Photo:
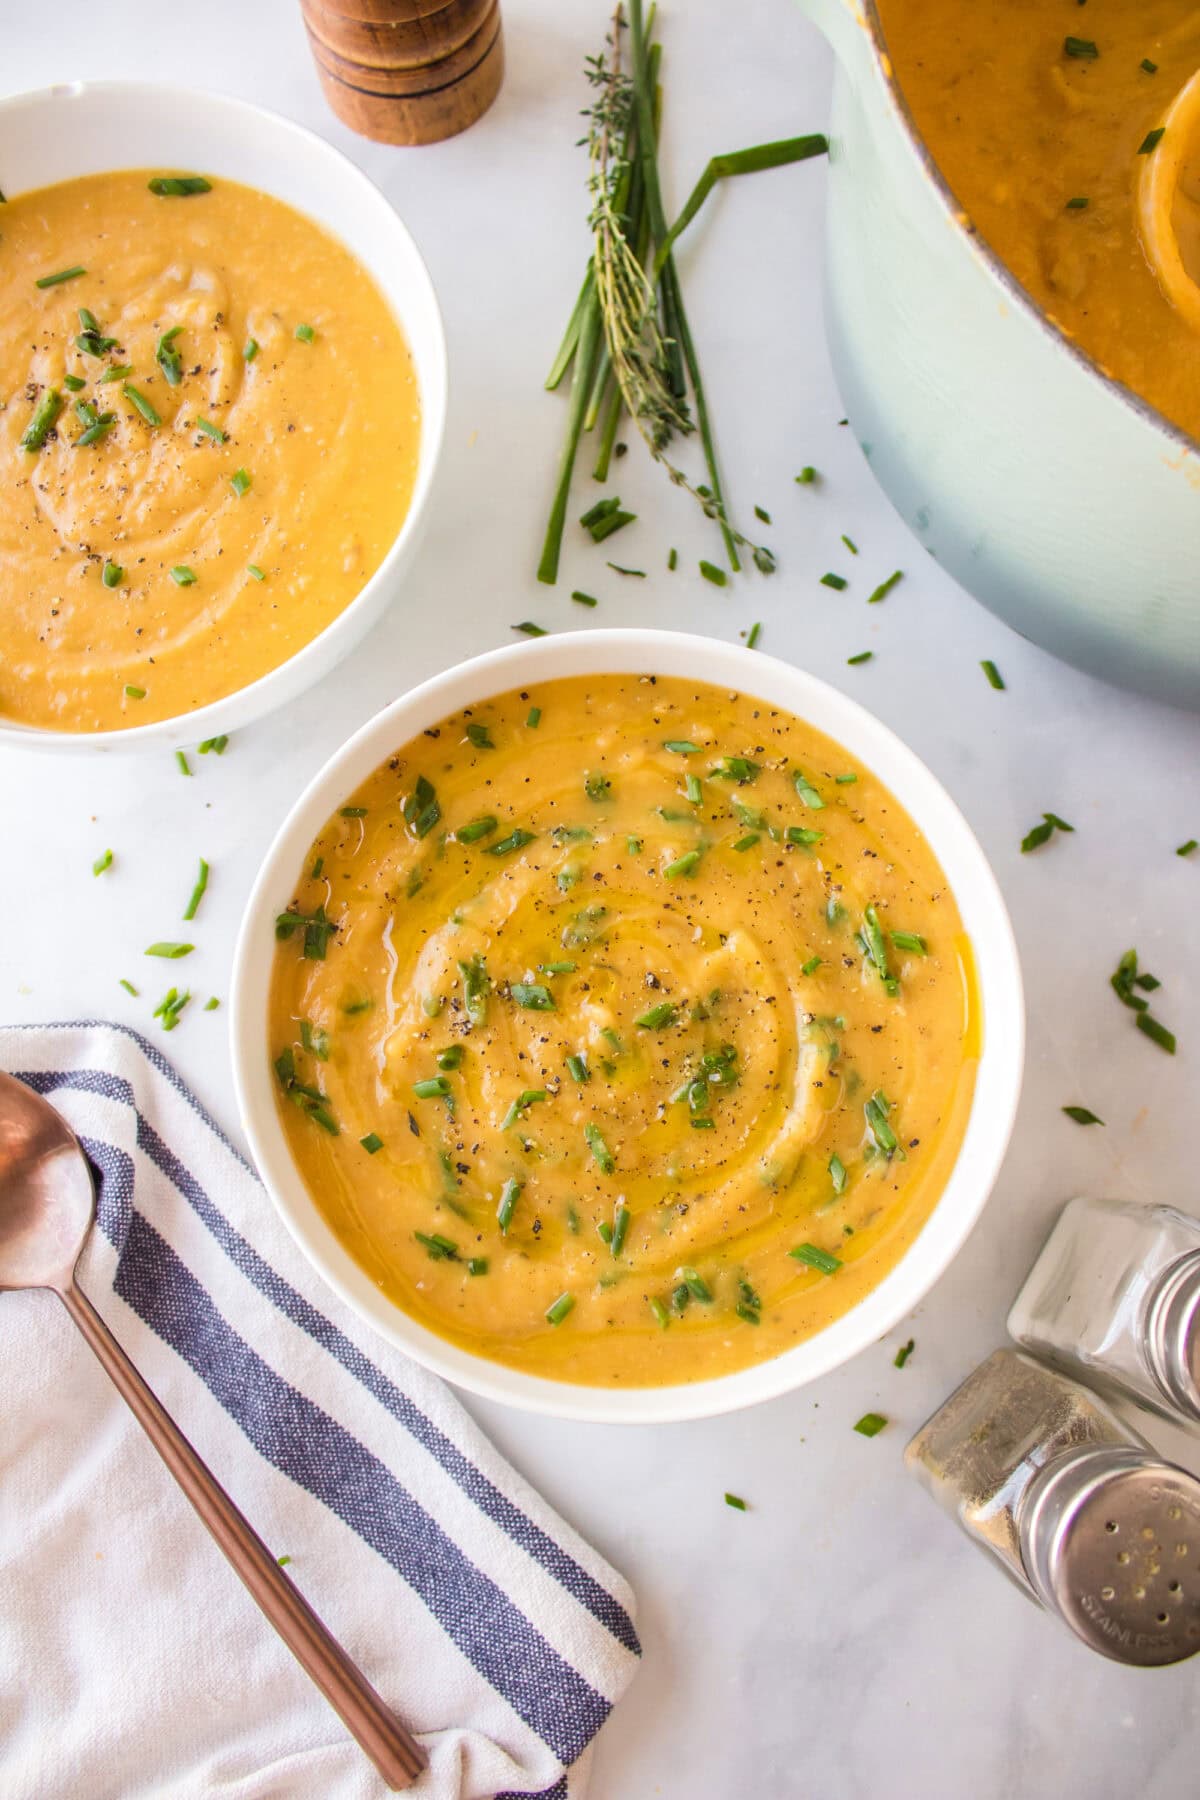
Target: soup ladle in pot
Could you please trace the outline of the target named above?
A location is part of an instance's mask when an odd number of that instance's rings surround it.
[[[0,1072],[0,1289],[48,1288],[57,1294],[190,1502],[265,1615],[393,1791],[408,1787],[425,1766],[424,1752],[322,1623],[157,1399],[78,1285],[75,1270],[93,1223],[96,1198],[90,1166],[77,1139],[53,1106],[23,1083]]]

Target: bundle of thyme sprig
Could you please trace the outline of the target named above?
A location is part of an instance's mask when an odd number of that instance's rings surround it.
[[[545,386],[555,388],[572,369],[566,435],[537,578],[555,582],[574,466],[581,436],[603,418],[594,478],[606,480],[621,415],[627,411],[653,456],[720,527],[730,568],[740,570],[739,547],[764,574],[775,570],[773,552],[745,537],[731,522],[724,496],[705,392],[672,249],[718,180],[806,159],[827,151],[827,139],[819,134],[775,142],[712,158],[672,228],[667,227],[657,161],[661,109],[660,46],[652,41],[655,8],[644,23],[641,0],[630,0],[630,70],[623,60],[624,6],[617,4],[603,52],[585,60],[585,75],[597,93],[586,111],[592,253],[585,278]],[[694,484],[666,451],[674,440],[695,431],[699,436],[708,480]]]

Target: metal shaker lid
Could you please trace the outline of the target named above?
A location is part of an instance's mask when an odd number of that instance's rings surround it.
[[[1173,1404],[1192,1421],[1200,1421],[1200,1251],[1194,1251],[1176,1260],[1163,1271],[1150,1294],[1146,1318],[1147,1345],[1152,1365],[1162,1387]]]
[[[1104,1448],[1067,1452],[1040,1471],[1021,1502],[1019,1524],[1023,1561],[1039,1597],[1090,1647],[1115,1660],[1139,1666],[1162,1666],[1200,1652],[1200,1480],[1143,1450]]]

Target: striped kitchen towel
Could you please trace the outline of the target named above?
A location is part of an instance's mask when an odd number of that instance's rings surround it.
[[[83,1142],[98,1174],[98,1220],[82,1262],[80,1282],[143,1374],[340,1641],[427,1747],[430,1767],[411,1792],[427,1800],[579,1800],[585,1789],[591,1741],[634,1672],[640,1652],[626,1583],[505,1464],[441,1382],[378,1340],[323,1287],[285,1231],[258,1180],[154,1047],[123,1027],[92,1023],[0,1029],[0,1065],[52,1100]],[[189,1800],[216,1795],[238,1800],[378,1800],[384,1785],[252,1604],[52,1295],[0,1293],[0,1471],[0,1790],[7,1800]]]

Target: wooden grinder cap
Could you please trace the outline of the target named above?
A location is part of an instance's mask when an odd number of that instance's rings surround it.
[[[416,145],[442,140],[467,128],[487,110],[499,91],[503,74],[503,44],[498,0],[301,0],[303,17],[325,97],[339,119],[364,136],[386,143]]]

